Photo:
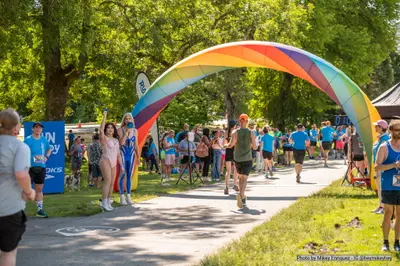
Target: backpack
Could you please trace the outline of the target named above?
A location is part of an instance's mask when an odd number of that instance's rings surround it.
[[[202,138],[200,143],[198,144],[197,149],[195,155],[200,158],[204,158],[208,156],[209,154],[209,148],[203,140],[203,138]]]

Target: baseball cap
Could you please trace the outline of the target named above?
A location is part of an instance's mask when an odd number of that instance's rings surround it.
[[[303,128],[303,126],[300,122],[298,125],[297,123],[297,128]]]
[[[376,125],[380,126],[384,129],[387,129],[388,127],[388,123],[384,120],[378,120],[377,122],[371,123],[376,126]]]
[[[247,114],[242,114],[239,116],[239,120],[248,120],[249,119]]]
[[[33,128],[37,126],[41,126],[40,127],[44,128],[43,124],[42,124],[39,122],[34,122],[32,128]]]

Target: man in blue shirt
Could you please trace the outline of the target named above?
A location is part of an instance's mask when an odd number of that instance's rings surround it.
[[[298,124],[297,127],[297,131],[291,134],[290,136],[290,140],[293,144],[293,152],[295,161],[296,181],[298,183],[300,183],[301,176],[300,176],[302,169],[302,165],[304,161],[306,146],[308,146],[309,142],[309,137],[304,131],[304,127],[302,124]]]
[[[268,178],[268,170],[272,178],[273,174],[272,169],[272,162],[274,147],[274,142],[275,138],[269,134],[269,131],[267,127],[264,127],[263,131],[264,135],[261,137],[261,141],[260,146],[262,151],[262,155],[264,159],[265,173],[265,177]]]
[[[328,161],[328,155],[331,149],[335,131],[331,126],[331,125],[330,121],[326,121],[326,126],[321,129],[322,141],[322,145],[324,152],[324,167],[327,168],[328,168],[327,159]]]
[[[48,140],[42,136],[43,126],[40,122],[33,123],[33,134],[27,137],[23,142],[28,145],[31,151],[31,166],[29,172],[31,178],[31,182],[34,184],[36,193],[37,214],[35,215],[38,217],[47,218],[48,216],[43,209],[43,192],[42,192],[46,175],[46,163],[50,156],[52,152]]]

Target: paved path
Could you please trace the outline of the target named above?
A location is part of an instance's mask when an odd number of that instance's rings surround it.
[[[287,207],[300,197],[305,197],[321,189],[342,176],[345,170],[344,162],[338,160],[328,169],[321,168],[323,162],[307,162],[301,184],[295,184],[294,168],[281,169],[275,176],[280,179],[267,180],[261,176],[254,175],[250,177],[247,192],[249,210],[243,212],[237,209],[233,190],[229,196],[223,194],[223,184],[206,186],[192,191],[152,199],[136,205],[116,208],[114,212],[79,218],[68,218],[30,219],[18,253],[17,265],[174,265],[192,265],[197,263],[206,255],[217,251],[220,247],[241,236],[252,228],[264,222],[283,208]],[[117,228],[118,232],[110,232],[101,234],[94,232],[76,233],[85,226],[108,226]],[[56,230],[73,226],[79,230],[63,230],[64,234],[79,234],[74,236],[66,236],[56,232]]]

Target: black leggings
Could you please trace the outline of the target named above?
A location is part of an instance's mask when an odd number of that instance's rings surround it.
[[[203,162],[204,162],[202,175],[203,177],[207,177],[208,175],[209,170],[210,162],[211,157],[210,156],[206,156],[208,157],[205,157],[201,159],[202,161]]]

